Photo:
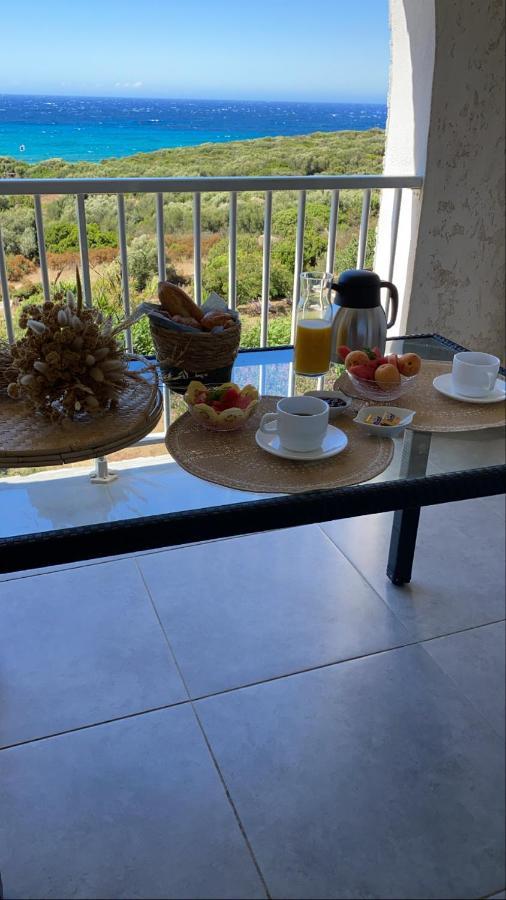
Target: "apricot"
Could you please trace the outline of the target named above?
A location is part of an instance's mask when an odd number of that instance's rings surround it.
[[[376,382],[382,390],[389,390],[400,383],[400,373],[394,365],[388,363],[379,366],[376,370],[374,376]]]
[[[407,353],[398,357],[398,368],[400,373],[405,376],[415,376],[420,370],[422,361],[418,354],[414,353]]]
[[[345,359],[345,366],[348,371],[351,366],[360,365],[364,365],[369,363],[369,358],[367,354],[363,351],[359,350],[349,352]]]

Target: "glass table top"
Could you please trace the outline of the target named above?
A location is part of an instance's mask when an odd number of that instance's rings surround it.
[[[170,457],[161,443],[160,456],[128,461],[113,466],[119,474],[117,480],[105,485],[90,484],[89,476],[92,467],[71,469],[60,468],[32,475],[0,478],[0,539],[16,536],[193,510],[257,500],[278,495],[235,490],[205,481],[186,472]],[[453,472],[501,464],[505,462],[505,438],[503,428],[448,434],[434,434],[427,449],[426,474]],[[291,362],[294,351],[286,348],[240,352],[231,378],[242,386],[251,382],[262,394],[284,395],[322,388],[317,379],[294,376]],[[416,352],[425,359],[451,360],[456,348],[432,337],[413,337],[387,341],[388,352]],[[406,438],[394,438],[394,455],[387,469],[371,481],[392,482],[422,474],[419,468],[406,469]],[[184,403],[180,397],[172,395],[171,422],[185,410]],[[331,389],[339,370],[334,366],[324,379],[324,388]]]

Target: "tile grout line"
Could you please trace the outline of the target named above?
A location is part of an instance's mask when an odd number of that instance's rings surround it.
[[[407,631],[407,626],[396,612],[390,606],[364,574],[360,570],[341,547],[340,548],[319,523],[318,526],[325,537],[333,546],[348,562],[388,610]],[[506,621],[506,617],[475,625],[462,626],[455,631],[446,632],[431,637],[421,638],[411,641],[407,644],[401,646],[409,646],[415,644],[423,643],[442,638],[494,624],[497,624]],[[402,586],[398,589],[402,590]]]
[[[288,672],[204,694],[171,703],[119,715],[112,718],[68,728],[64,730],[30,738],[0,747],[0,751],[12,749],[41,741],[79,732],[88,729],[126,720],[188,704],[192,705],[197,702],[264,685],[328,668],[375,657],[379,655],[430,642],[443,638],[495,624],[501,624],[506,620],[502,619],[479,626],[474,626],[429,639],[402,644],[370,652],[362,655],[335,660],[302,669],[298,669]],[[176,668],[180,671],[177,661],[175,661]],[[181,674],[182,682],[187,687]]]
[[[189,702],[198,727],[200,731],[232,812],[265,893],[267,900],[271,900],[271,895],[247,834],[215,755],[196,709],[194,701],[191,697],[188,686],[157,609],[141,568],[136,559],[134,560],[153,609],[181,680],[189,698]]]

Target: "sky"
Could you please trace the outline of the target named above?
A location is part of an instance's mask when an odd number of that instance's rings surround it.
[[[175,98],[285,100],[347,102],[386,102],[389,56],[388,0],[236,0],[63,0],[24,0],[20,6],[12,2],[0,4],[0,29],[2,50],[0,56],[0,93]]]

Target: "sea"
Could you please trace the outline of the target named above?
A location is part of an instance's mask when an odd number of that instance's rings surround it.
[[[225,142],[283,135],[301,135],[317,132],[332,132],[346,130],[363,130],[385,127],[387,110],[384,104],[192,100],[17,95],[0,95],[0,156],[8,156],[28,162],[37,162],[51,158],[60,158],[70,162],[95,161],[174,147],[194,146],[209,142]]]

